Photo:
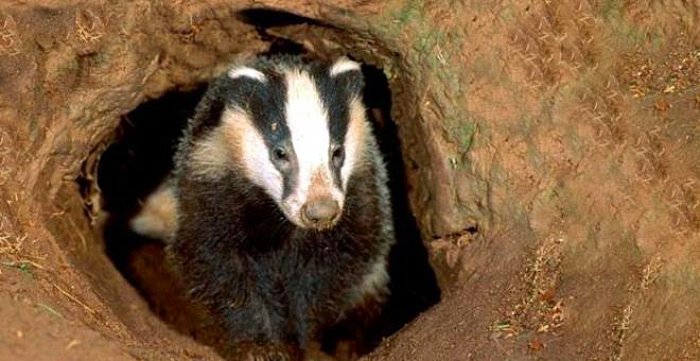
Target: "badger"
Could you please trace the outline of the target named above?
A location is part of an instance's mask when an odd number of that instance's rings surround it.
[[[361,315],[368,320],[375,316],[388,296],[387,256],[395,241],[387,179],[387,172],[362,101],[364,82],[360,64],[345,57],[329,61],[303,59],[297,56],[266,56],[240,61],[212,81],[190,120],[177,149],[173,174],[146,202],[141,212],[130,223],[136,232],[165,239],[168,257],[179,276],[183,278],[194,298],[204,304],[223,331],[234,353],[251,352],[261,359],[292,359],[316,345],[324,331],[353,315]]]
[[[139,211],[129,219],[128,224],[130,230],[139,235],[161,241],[167,244],[171,242],[174,237],[177,226],[177,201],[175,196],[174,177],[170,175],[152,192],[146,197],[145,201],[141,202]]]

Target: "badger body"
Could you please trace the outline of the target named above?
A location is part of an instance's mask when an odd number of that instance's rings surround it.
[[[394,240],[386,171],[361,100],[363,81],[359,65],[345,58],[330,63],[302,60],[293,56],[256,59],[235,65],[224,75],[214,80],[198,106],[178,147],[172,184],[177,210],[169,213],[177,217],[176,230],[169,230],[167,251],[170,259],[196,299],[206,305],[234,348],[245,343],[285,345],[302,351],[315,342],[323,331],[355,313],[368,316],[383,303],[388,293],[387,256]]]

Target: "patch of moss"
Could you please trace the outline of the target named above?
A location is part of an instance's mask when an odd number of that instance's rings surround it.
[[[423,2],[416,0],[407,0],[402,7],[392,14],[391,18],[395,19],[398,25],[404,25],[417,19],[419,19],[424,16],[422,7],[421,6]]]
[[[459,122],[456,128],[457,137],[459,138],[461,147],[462,147],[462,152],[467,152],[471,148],[476,130],[476,123],[471,120],[464,120],[466,121]]]
[[[400,4],[381,21],[367,24],[371,31],[384,38],[403,41],[405,51],[401,60],[405,62],[413,69],[423,69],[424,73],[419,72],[415,75],[431,74],[433,79],[437,78],[437,83],[430,87],[428,96],[437,102],[442,114],[441,121],[445,130],[446,140],[458,146],[456,153],[448,156],[453,167],[459,168],[466,152],[471,148],[477,124],[464,107],[463,69],[464,65],[459,60],[458,53],[462,50],[463,35],[458,32],[447,33],[427,12],[424,2],[416,0],[406,0]],[[385,72],[390,80],[394,77],[395,71],[389,67]],[[420,82],[426,78],[416,80]]]
[[[606,0],[601,3],[599,10],[602,19],[608,24],[615,43],[616,47],[631,48],[641,45],[647,45],[658,46],[662,45],[661,35],[653,31],[647,27],[636,24],[632,21],[628,20],[625,16],[624,2],[613,0]]]

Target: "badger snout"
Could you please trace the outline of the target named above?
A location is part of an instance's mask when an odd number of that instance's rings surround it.
[[[331,227],[340,218],[341,209],[338,202],[329,197],[330,198],[324,198],[312,200],[309,201],[302,206],[301,215],[302,220],[308,227],[320,229],[325,229]]]

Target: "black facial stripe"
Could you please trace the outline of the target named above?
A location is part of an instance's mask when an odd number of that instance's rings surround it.
[[[263,138],[268,150],[271,161],[283,176],[283,192],[282,197],[286,198],[296,186],[298,170],[298,164],[291,139],[291,135],[285,117],[285,104],[287,97],[287,88],[284,75],[271,69],[256,68],[265,74],[267,81],[263,83],[259,82],[257,86],[247,92],[241,94],[240,98],[233,100],[248,112],[253,123]],[[283,148],[288,156],[288,167],[281,167],[279,163],[274,160],[274,150],[279,147]]]
[[[291,167],[288,171],[284,172],[281,171],[283,178],[283,187],[282,198],[285,199],[291,194],[292,190],[296,188],[297,181],[299,169],[295,154],[290,152],[290,158],[292,163]]]
[[[337,144],[343,144],[348,125],[349,101],[352,94],[343,85],[341,79],[337,77],[330,77],[327,73],[327,68],[321,68],[314,71],[313,77],[324,107],[327,110],[329,118],[329,132],[332,143]]]
[[[357,71],[350,71],[339,74],[335,76],[330,76],[329,71],[329,67],[323,66],[312,69],[312,75],[321,98],[324,108],[327,110],[329,119],[329,131],[331,142],[331,148],[327,150],[329,155],[329,165],[333,171],[333,181],[338,187],[342,187],[341,182],[340,171],[344,161],[334,166],[332,154],[334,145],[344,147],[345,139],[350,118],[349,110],[350,106],[350,101],[355,97],[359,97],[363,85],[361,73]]]

